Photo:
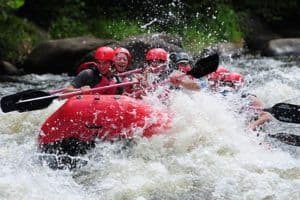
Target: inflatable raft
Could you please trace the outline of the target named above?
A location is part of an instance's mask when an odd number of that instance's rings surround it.
[[[43,123],[38,138],[39,147],[43,152],[52,153],[62,153],[70,155],[78,155],[78,153],[83,153],[93,145],[96,138],[103,140],[114,140],[122,138],[132,138],[134,134],[146,137],[150,137],[164,131],[170,127],[171,118],[169,114],[158,109],[140,100],[125,96],[107,95],[80,95],[69,99],[53,114]]]

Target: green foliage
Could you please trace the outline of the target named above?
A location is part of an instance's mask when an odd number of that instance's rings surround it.
[[[9,15],[15,10],[24,4],[24,0],[0,0],[0,17],[2,21],[3,21],[3,20],[8,18],[8,14]]]
[[[238,16],[233,9],[228,6],[224,5],[220,5],[219,7],[218,5],[218,10],[217,14],[216,19],[212,19],[210,22],[210,26],[211,26],[215,33],[218,33],[218,35],[221,40],[228,41],[239,42],[242,38],[243,34],[240,27],[240,23],[238,19]]]
[[[121,40],[127,37],[143,33],[160,32],[164,32],[177,35],[182,38],[184,47],[191,52],[199,52],[204,48],[220,41],[240,42],[244,34],[247,30],[242,29],[241,18],[249,12],[256,14],[273,23],[281,23],[281,19],[293,19],[299,17],[299,12],[300,0],[283,1],[273,0],[268,1],[252,0],[217,0],[213,1],[209,0],[204,0],[200,1],[192,0],[172,1],[172,4],[165,1],[158,0],[148,1],[139,0],[135,1],[87,0],[53,0],[49,1],[39,0],[0,0],[0,59],[5,59],[14,62],[20,62],[31,50],[36,45],[46,37],[37,28],[25,20],[15,17],[14,14],[25,3],[27,11],[27,17],[34,22],[47,30],[54,39],[87,35],[91,34],[100,38]],[[153,23],[146,27],[141,26],[153,21]],[[243,10],[237,14],[236,10]],[[153,6],[150,10],[148,6]]]
[[[207,0],[194,5],[194,9],[187,10],[183,3],[177,6],[171,5],[167,8],[173,14],[173,18],[164,18],[163,20],[157,21],[145,28],[140,25],[148,23],[150,21],[144,22],[127,17],[126,10],[118,9],[118,13],[110,15],[119,17],[111,17],[108,15],[100,15],[90,14],[89,12],[88,1],[82,0],[65,0],[60,4],[68,6],[59,6],[59,1],[53,4],[48,3],[40,8],[44,10],[50,10],[54,8],[55,17],[49,15],[50,23],[48,30],[52,38],[56,39],[69,37],[73,37],[91,34],[100,38],[121,40],[127,37],[143,33],[160,32],[166,32],[180,36],[183,40],[184,47],[191,52],[199,52],[204,48],[213,44],[219,41],[238,41],[242,39],[242,33],[237,15],[231,7],[223,5],[219,6],[215,3],[211,3]],[[0,27],[2,31],[0,34],[0,58],[15,62],[20,62],[32,49],[36,45],[44,38],[33,25],[12,15],[12,11],[24,4],[24,0],[0,0],[2,11],[0,15]],[[47,12],[42,12],[42,17],[47,18]],[[99,6],[95,6],[96,10],[101,8]],[[184,14],[183,12],[189,12],[189,15]],[[197,13],[200,9],[201,14]],[[208,9],[209,5],[212,8]],[[162,13],[169,13],[165,11]]]
[[[20,8],[24,3],[24,0],[7,0],[9,1],[6,0],[8,6],[14,9]]]
[[[70,37],[75,37],[89,34],[89,28],[87,22],[87,17],[85,11],[85,2],[81,0],[73,0],[71,1],[67,1],[63,2],[68,6],[59,6],[59,7],[56,12],[57,14],[53,21],[50,23],[49,32],[52,37],[52,38],[56,39]]]
[[[139,34],[144,32],[140,27],[138,21],[132,21],[120,19],[94,19],[84,22],[80,20],[75,20],[71,18],[65,17],[61,17],[51,24],[50,33],[53,38],[60,38],[73,37],[92,34],[93,35],[100,38],[112,39],[121,40],[125,38],[130,36]]]
[[[112,38],[117,40],[121,40],[125,38],[130,36],[139,34],[144,32],[140,27],[138,22],[137,21],[133,21],[120,19],[97,19],[92,21],[90,28],[91,28],[91,32],[96,36],[102,38]]]
[[[195,14],[197,15],[191,20],[189,20],[180,32],[183,39],[184,44],[185,48],[192,52],[199,52],[204,48],[218,42],[223,42],[227,41],[232,42],[241,42],[243,35],[242,31],[240,27],[240,22],[239,22],[237,13],[233,12],[235,11],[228,6],[220,5],[216,11],[211,13],[207,16]]]
[[[9,15],[6,17],[0,16],[0,30],[2,30],[0,33],[0,58],[14,63],[22,62],[24,58],[28,55],[35,46],[44,39],[45,39],[46,35],[42,33],[33,25],[27,21],[11,15]]]
[[[1,7],[7,10],[12,9],[17,9],[21,7],[24,3],[24,0],[0,0],[0,6],[1,4],[0,8]]]
[[[191,52],[198,53],[204,48],[211,45],[219,40],[218,39],[218,38],[208,33],[206,32],[208,31],[196,29],[195,27],[187,27],[184,31],[182,38],[183,38],[183,42],[184,48]]]
[[[71,18],[67,17],[63,17],[59,18],[51,24],[49,32],[52,37],[52,38],[56,39],[69,37],[73,37],[85,35],[89,33],[87,25],[79,20],[75,20]]]

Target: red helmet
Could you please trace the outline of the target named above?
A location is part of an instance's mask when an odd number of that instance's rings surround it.
[[[131,55],[129,51],[125,48],[121,47],[117,48],[114,50],[114,55],[121,53],[124,53],[127,57],[129,63],[131,60]]]
[[[218,81],[223,80],[226,75],[226,74],[230,73],[230,71],[224,67],[222,66],[220,66],[216,71],[211,73],[210,75],[209,73],[208,79],[214,81]]]
[[[95,59],[97,60],[112,61],[114,56],[114,51],[111,47],[105,46],[101,47],[99,47],[96,51],[94,55]]]
[[[153,49],[152,49],[147,52],[146,59],[147,61],[154,60],[160,60],[167,61],[167,53],[164,49],[160,48],[155,48]]]
[[[219,74],[225,73],[229,73],[229,70],[226,68],[222,66],[218,67],[218,68],[215,72]]]
[[[244,78],[243,75],[239,74],[240,73],[231,72],[231,73],[224,77],[224,82],[232,82],[234,84],[242,84],[244,82]]]

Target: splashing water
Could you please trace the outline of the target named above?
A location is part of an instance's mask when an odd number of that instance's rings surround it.
[[[0,113],[0,165],[0,199],[156,199],[300,199],[300,154],[296,147],[265,140],[263,136],[257,137],[255,133],[247,129],[246,116],[237,113],[239,100],[237,96],[233,96],[226,99],[205,91],[188,93],[183,91],[176,91],[171,96],[169,108],[174,114],[171,131],[147,139],[138,137],[133,145],[126,146],[121,142],[115,143],[99,142],[94,149],[81,158],[89,161],[88,165],[72,172],[63,170],[57,171],[52,170],[38,162],[37,144],[36,140],[40,125],[64,102],[56,101],[46,109],[22,113]],[[245,90],[255,94],[262,100],[267,107],[286,100],[292,103],[296,103],[300,94],[299,76],[300,70],[298,61],[276,60],[269,58],[244,57],[225,64],[230,69],[244,74],[247,81]],[[48,90],[62,87],[64,83],[70,81],[73,77],[46,75],[27,75],[18,78],[20,82],[10,82],[0,83],[2,95],[37,87],[36,83],[42,82],[39,86]],[[299,132],[299,125],[293,124],[281,123],[275,120],[264,128],[266,132]],[[154,104],[158,103],[154,97],[147,97],[147,102]]]

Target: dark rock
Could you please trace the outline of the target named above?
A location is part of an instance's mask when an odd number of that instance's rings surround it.
[[[249,31],[245,37],[246,45],[249,50],[253,52],[261,51],[266,48],[268,41],[275,39],[282,37],[281,36],[273,32],[269,25],[257,16],[252,15],[248,17],[250,18],[246,18],[244,22],[247,30],[249,30]]]
[[[17,67],[10,63],[6,61],[0,61],[0,75],[18,75],[21,73],[21,69],[20,71]]]
[[[263,51],[263,55],[270,56],[300,56],[300,38],[284,38],[280,39],[277,39],[269,41],[267,46],[264,52]]]
[[[35,48],[30,54],[21,67],[24,68],[26,73],[67,73],[71,73],[75,72],[77,65],[84,55],[100,46],[106,45],[110,45],[116,42],[112,40],[103,40],[92,37],[77,37],[73,38],[54,40],[50,40],[42,43]]]
[[[120,42],[119,45],[128,49],[131,53],[133,58],[132,63],[133,68],[137,68],[140,64],[144,62],[146,53],[149,49],[154,48],[164,48],[166,51],[171,52],[178,52],[183,51],[182,47],[182,43],[180,39],[174,36],[167,34],[161,33],[158,33],[154,34],[145,34],[132,37],[126,39]]]

